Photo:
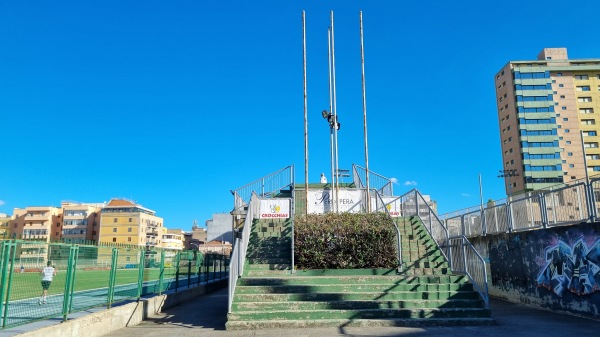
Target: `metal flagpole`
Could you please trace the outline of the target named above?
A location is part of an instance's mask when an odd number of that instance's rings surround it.
[[[371,205],[370,195],[369,174],[368,148],[367,123],[366,98],[365,76],[364,53],[363,28],[362,11],[359,12],[360,22],[360,32],[361,52],[362,80],[363,109],[364,131],[364,137],[366,172],[366,185],[367,191],[366,195],[367,203],[367,212],[370,213]]]
[[[334,155],[334,138],[333,129],[334,125],[329,121],[330,128],[330,145],[331,167],[331,187],[330,192],[331,198],[330,203],[331,211],[335,211],[333,207],[333,200],[335,200],[335,192],[334,188],[335,176],[335,170],[334,166],[335,162]],[[333,101],[332,71],[331,52],[331,28],[328,28],[328,59],[329,81],[329,114],[331,117],[333,113],[332,109]]]
[[[338,122],[337,114],[336,97],[336,91],[335,56],[335,43],[334,20],[334,16],[333,11],[330,12],[331,26],[331,49],[332,55],[331,59],[332,65],[332,75],[333,97],[333,124],[335,156],[335,201],[334,199],[335,207],[335,212],[338,213],[339,180],[337,174],[339,173],[338,148],[338,134],[337,130]]]
[[[304,106],[304,137],[305,159],[305,214],[308,215],[308,162],[308,138],[307,103],[307,73],[306,46],[306,40],[305,17],[305,12],[303,9],[302,14],[302,19],[303,41],[303,72]]]

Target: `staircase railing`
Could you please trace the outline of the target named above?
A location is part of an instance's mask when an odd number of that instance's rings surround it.
[[[485,304],[485,308],[489,308],[489,298],[487,272],[485,261],[482,256],[478,253],[474,247],[464,235],[461,235],[456,237],[451,237],[449,247],[452,252],[451,256],[453,257],[452,268],[453,271],[463,273],[467,275],[471,281],[475,289],[481,296]]]
[[[234,202],[236,206],[242,202],[247,203],[249,202],[253,192],[257,194],[260,198],[270,197],[275,193],[280,191],[280,190],[293,185],[294,179],[294,166],[291,165],[265,176],[239,188],[230,191],[234,196]]]
[[[378,212],[385,212],[390,220],[394,225],[395,230],[397,235],[397,246],[398,272],[401,272],[403,264],[402,257],[402,252],[401,235],[397,223],[391,215],[388,210],[387,205],[383,200],[381,195],[376,189],[372,189],[371,195],[375,197],[375,203],[373,211]]]
[[[485,303],[487,309],[489,306],[489,298],[486,266],[485,261],[464,235],[460,235],[451,237],[448,230],[442,221],[438,217],[418,190],[414,189],[401,197],[402,213],[403,216],[416,216],[423,222],[426,229],[429,233],[446,258],[453,272],[465,274],[471,281]]]
[[[259,213],[260,201],[258,197],[255,193],[252,193],[243,227],[241,238],[237,237],[235,239],[235,244],[230,259],[228,298],[228,312],[231,312],[234,294],[238,278],[243,275],[245,259],[254,218]]]
[[[393,196],[393,184],[392,180],[376,173],[369,171],[369,188],[377,190],[381,195],[386,196]],[[366,169],[353,163],[353,181],[357,188],[367,188],[366,183]]]

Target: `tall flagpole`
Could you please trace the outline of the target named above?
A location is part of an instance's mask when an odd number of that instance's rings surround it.
[[[336,82],[335,59],[335,44],[334,21],[334,16],[333,11],[330,12],[331,28],[331,43],[332,55],[331,59],[332,65],[332,75],[333,97],[333,124],[335,156],[335,198],[334,202],[335,206],[335,210],[336,214],[338,211],[339,183],[339,179],[338,175],[339,171],[338,150],[338,134],[337,130],[338,122],[337,114],[336,95]]]
[[[370,213],[371,203],[370,196],[369,173],[368,148],[367,122],[366,97],[365,72],[364,51],[363,32],[363,28],[362,11],[359,12],[360,22],[360,31],[361,53],[362,77],[362,85],[363,107],[364,133],[365,160],[366,166],[366,185],[367,191],[366,195],[367,201],[367,212]]]
[[[305,214],[308,215],[308,183],[309,185],[308,176],[308,135],[307,100],[307,66],[306,51],[306,40],[305,17],[305,12],[303,9],[302,14],[303,43],[303,74],[304,104],[304,138],[305,160]]]
[[[330,121],[330,145],[331,167],[331,193],[331,210],[333,213],[334,209],[333,200],[335,200],[335,188],[334,190],[335,182],[335,170],[334,166],[335,162],[334,153],[334,142],[333,125]],[[332,115],[333,113],[333,97],[332,74],[331,49],[331,28],[328,28],[328,63],[329,85],[329,114]]]

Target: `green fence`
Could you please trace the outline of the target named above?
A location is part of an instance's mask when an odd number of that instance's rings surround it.
[[[109,246],[81,245],[15,240],[0,241],[0,316],[1,328],[11,327],[49,318],[60,317],[66,321],[69,314],[95,307],[110,307],[116,303],[140,299],[141,297],[168,291],[176,291],[203,283],[228,278],[229,257],[219,254],[202,254],[196,251],[181,251],[157,249],[149,250],[134,246]],[[49,261],[56,271],[45,296],[42,296],[42,271]]]

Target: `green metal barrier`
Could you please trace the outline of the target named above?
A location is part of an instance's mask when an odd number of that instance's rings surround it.
[[[59,316],[66,321],[71,313],[82,311],[95,307],[104,307],[109,308],[117,303],[138,300],[142,297],[181,289],[227,277],[229,273],[223,273],[227,268],[228,258],[218,254],[202,254],[197,251],[180,251],[157,249],[146,250],[145,247],[116,245],[86,245],[44,242],[27,240],[0,240],[0,317],[3,329]],[[42,272],[49,262],[57,272],[48,285],[47,293],[43,297]]]

